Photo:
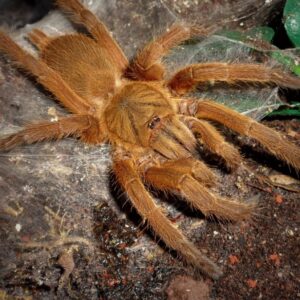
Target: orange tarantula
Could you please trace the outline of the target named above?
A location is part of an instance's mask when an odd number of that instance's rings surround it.
[[[54,122],[45,121],[29,125],[18,132],[0,139],[0,149],[7,150],[22,144],[29,144],[46,140],[57,140],[69,136],[79,137],[82,142],[92,144],[110,143],[112,149],[113,169],[120,184],[126,192],[136,210],[168,247],[175,250],[186,260],[213,278],[218,278],[222,273],[219,267],[198,250],[168,219],[145,187],[145,183],[159,189],[174,192],[180,195],[194,208],[199,210],[207,216],[212,215],[222,218],[238,221],[248,217],[253,211],[255,204],[225,198],[210,192],[209,187],[215,183],[215,176],[209,167],[197,159],[196,148],[197,137],[201,136],[201,142],[212,152],[223,158],[229,168],[235,169],[242,161],[240,154],[232,145],[228,143],[209,121],[215,121],[242,135],[256,139],[269,151],[295,168],[300,169],[300,150],[277,132],[261,124],[222,105],[206,99],[193,99],[183,97],[200,83],[211,82],[222,82],[230,84],[238,82],[272,84],[295,89],[300,88],[300,79],[286,74],[280,70],[259,64],[231,64],[216,62],[193,64],[182,69],[167,78],[165,74],[165,67],[161,60],[171,48],[202,32],[199,28],[174,25],[166,32],[149,43],[130,62],[126,57],[105,26],[77,0],[58,0],[57,3],[60,8],[69,13],[74,21],[83,24],[90,33],[91,37],[81,34],[70,34],[53,38],[36,29],[30,33],[29,38],[40,52],[40,59],[36,58],[23,50],[4,33],[0,33],[0,51],[7,55],[19,67],[34,75],[39,83],[54,94],[57,99],[71,114]]]

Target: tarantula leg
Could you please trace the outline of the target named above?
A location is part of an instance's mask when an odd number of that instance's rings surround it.
[[[30,144],[46,140],[57,139],[61,139],[68,136],[79,136],[84,135],[84,138],[90,128],[95,125],[96,120],[92,117],[88,115],[74,115],[67,117],[63,118],[55,122],[42,122],[35,124],[31,124],[27,126],[22,130],[16,133],[0,139],[0,150],[9,150],[19,145],[24,144]]]
[[[250,118],[232,110],[223,105],[207,100],[199,101],[195,100],[187,103],[187,111],[199,118],[207,119],[216,121],[235,131],[240,134],[253,138],[260,142],[263,146],[273,154],[286,162],[295,168],[300,169],[300,148],[285,139],[281,134],[270,128],[261,124]]]
[[[183,235],[170,221],[162,212],[159,206],[157,206],[149,193],[145,188],[137,171],[132,160],[127,159],[122,161],[116,161],[114,164],[114,170],[119,182],[127,193],[134,206],[138,212],[149,224],[157,235],[160,236],[167,246],[179,252],[187,261],[200,269],[214,279],[218,279],[222,274],[221,270],[210,260],[198,250]]]
[[[169,80],[168,84],[169,88],[177,93],[177,94],[182,95],[190,91],[198,84],[208,82],[212,83],[217,82],[224,82],[229,84],[233,84],[237,82],[258,83],[265,84],[270,83],[285,87],[296,89],[300,88],[300,79],[285,73],[281,69],[270,68],[260,64],[232,64],[217,62],[213,63],[203,63],[190,65],[179,71]]]
[[[37,49],[41,51],[49,44],[51,40],[44,32],[40,30],[35,28],[28,34],[28,38],[33,45],[37,47]]]
[[[147,170],[145,174],[145,180],[157,188],[163,190],[167,190],[179,193],[183,197],[189,202],[191,206],[201,211],[206,216],[214,215],[222,219],[238,221],[248,218],[251,214],[256,206],[255,202],[248,203],[235,201],[215,195],[208,190],[203,184],[195,179],[191,171],[187,172],[184,170],[180,170],[177,165],[177,161],[170,163],[165,163],[158,167],[152,167]]]
[[[111,36],[105,25],[90,11],[85,8],[78,0],[56,0],[58,6],[68,13],[72,13],[71,14],[72,19],[76,22],[84,25],[91,34],[96,40],[100,46],[107,50],[107,51],[121,70],[125,70],[128,65],[128,61],[125,55],[122,50],[116,42]]]
[[[174,172],[180,174],[189,174],[198,180],[198,181],[207,186],[211,186],[215,185],[217,180],[217,176],[215,174],[206,164],[201,161],[197,160],[193,158],[183,158],[185,159],[181,159],[174,161],[167,161],[163,163],[163,167],[166,175],[169,169],[172,172],[168,175],[171,179],[174,173]]]
[[[179,24],[175,24],[165,33],[161,35],[148,44],[138,53],[131,66],[129,72],[131,76],[137,79],[144,80],[162,80],[164,75],[165,70],[163,66],[160,62],[160,59],[168,53],[170,49],[179,44],[189,39],[194,36],[199,35],[208,35],[209,29],[198,27],[192,27],[184,26]]]
[[[200,135],[200,139],[203,144],[213,153],[218,155],[224,159],[227,167],[232,169],[236,169],[242,163],[242,158],[238,150],[233,147],[232,145],[225,141],[224,137],[220,134],[216,128],[208,122],[203,120],[199,120],[195,118],[191,117],[184,117],[183,120],[191,129],[193,133]]]
[[[3,52],[9,56],[17,66],[22,68],[36,76],[38,82],[42,84],[45,88],[52,92],[62,104],[72,112],[76,114],[82,114],[91,112],[93,109],[87,102],[75,93],[61,77],[60,75],[50,68],[43,62],[37,59],[25,51],[20,47],[8,36],[2,32],[0,32],[0,51]]]

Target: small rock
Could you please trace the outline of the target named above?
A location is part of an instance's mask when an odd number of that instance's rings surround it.
[[[193,277],[185,276],[176,276],[171,282],[168,287],[166,291],[167,292],[168,300],[207,300],[209,299],[210,289],[208,285],[208,284],[203,281],[197,281],[192,278]]]
[[[21,231],[22,227],[22,225],[18,223],[15,225],[15,228],[18,233],[19,232]]]

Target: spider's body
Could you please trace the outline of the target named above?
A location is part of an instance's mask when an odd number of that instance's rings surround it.
[[[155,153],[159,153],[164,157],[168,159],[176,159],[190,157],[195,144],[195,138],[186,125],[180,122],[176,113],[176,102],[171,100],[166,90],[159,84],[141,82],[139,83],[128,83],[123,86],[117,91],[104,111],[104,117],[107,128],[108,138],[113,144],[119,145],[123,145],[124,149],[137,154],[155,155]]]
[[[214,278],[218,278],[221,273],[220,269],[189,242],[182,234],[164,215],[160,207],[156,205],[143,183],[149,184],[158,189],[174,192],[185,198],[192,207],[202,211],[206,215],[215,215],[221,218],[237,221],[250,216],[255,204],[224,198],[209,191],[208,187],[214,184],[215,176],[211,169],[196,158],[196,143],[198,136],[208,150],[222,157],[228,167],[234,169],[241,163],[242,159],[238,151],[224,139],[221,134],[206,120],[214,120],[239,133],[256,139],[268,150],[294,167],[300,169],[300,149],[283,138],[279,133],[221,105],[206,99],[201,100],[184,98],[184,95],[200,83],[219,81],[227,83],[244,82],[270,83],[292,88],[300,88],[300,79],[288,75],[277,69],[273,69],[257,64],[230,64],[214,62],[187,66],[168,79],[165,75],[165,69],[160,59],[173,47],[195,35],[205,31],[193,27],[189,28],[179,25],[172,26],[169,31],[151,42],[130,62],[117,44],[110,36],[105,26],[76,0],[58,0],[58,6],[71,13],[75,20],[85,25],[92,37],[76,34],[52,38],[35,29],[29,37],[40,51],[40,59],[35,58],[23,50],[4,33],[0,33],[0,51],[4,52],[18,65],[34,75],[40,83],[53,93],[56,97],[72,114],[55,122],[42,122],[30,125],[15,134],[0,139],[0,149],[8,150],[20,144],[37,142],[48,139],[58,139],[68,136],[80,137],[83,142],[94,144],[108,143],[112,144],[113,168],[119,182],[141,216],[164,241],[167,245],[180,253],[186,260]]]

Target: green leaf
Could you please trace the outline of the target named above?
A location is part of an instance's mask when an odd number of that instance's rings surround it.
[[[247,32],[243,32],[230,30],[223,30],[216,33],[221,36],[226,37],[229,39],[245,43],[250,48],[254,49],[258,51],[264,51],[259,49],[258,49],[253,45],[251,44],[251,40],[263,40],[269,43],[271,42],[275,33],[271,27],[264,26],[258,27],[253,28]],[[291,57],[282,51],[280,50],[269,51],[270,56],[281,64],[288,68],[290,71],[299,76],[300,76],[300,66],[296,64],[295,58]],[[220,43],[218,46],[219,49],[226,47],[225,43]],[[299,33],[299,39],[300,37],[300,31]]]
[[[300,1],[298,0],[287,0],[284,10],[284,25],[287,33],[289,37],[292,42],[296,47],[300,47]]]
[[[245,36],[243,32],[232,30],[223,30],[216,33],[218,34],[218,35],[226,37],[233,40],[239,41],[243,41],[245,40]]]
[[[295,107],[284,107],[286,106],[279,108],[280,109],[274,111],[269,114],[268,113],[268,117],[280,116],[289,117],[300,118],[300,107],[299,105],[295,105]]]
[[[292,70],[294,73],[300,77],[300,65],[295,65]]]
[[[260,26],[262,27],[257,27],[253,28],[250,30],[245,32],[234,30],[224,30],[217,32],[217,34],[231,39],[244,42],[248,39],[255,39],[263,40],[269,42],[271,42],[273,38],[275,33],[273,29],[271,27],[265,26]]]
[[[299,10],[300,6],[300,4],[299,0],[287,0],[285,5],[283,15],[285,16],[289,14],[293,14],[294,11],[297,10],[297,6]]]
[[[271,42],[275,34],[274,30],[270,27],[266,26],[263,26],[259,27],[255,27],[248,31],[247,36],[251,38],[262,40],[269,42]]]
[[[277,51],[271,51],[270,54],[271,57],[281,64],[287,67],[290,71],[299,76],[300,76],[300,66],[296,64],[296,63],[295,59],[284,53],[283,51],[279,50]]]

